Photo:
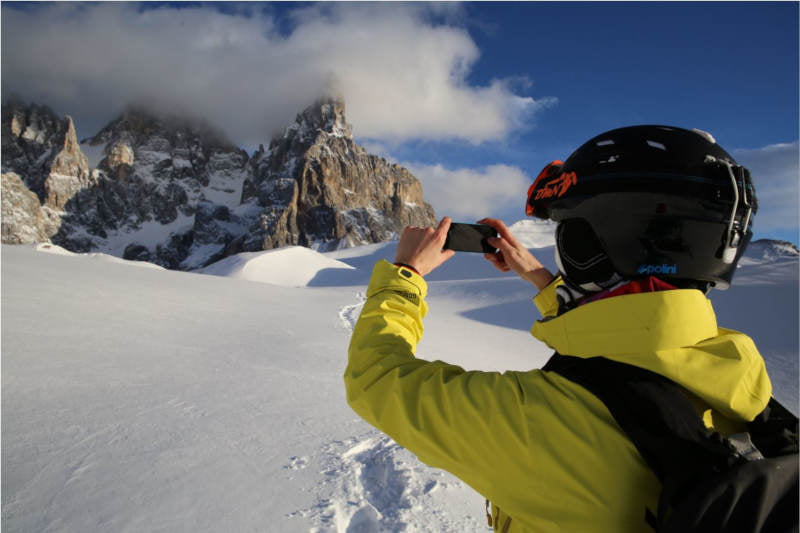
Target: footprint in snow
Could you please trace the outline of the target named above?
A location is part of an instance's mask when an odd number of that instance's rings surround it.
[[[360,292],[356,295],[359,300],[359,302],[355,304],[342,307],[339,311],[338,315],[343,327],[349,331],[352,331],[360,313],[366,298],[363,293]]]
[[[297,470],[306,468],[308,465],[308,457],[303,457],[291,456],[289,462],[289,463],[283,466],[284,469]]]
[[[316,525],[311,531],[315,533],[331,532],[342,533],[410,531],[464,531],[463,524],[456,526],[457,522],[441,504],[433,504],[429,496],[440,488],[448,489],[450,484],[444,481],[440,472],[422,465],[415,456],[386,436],[373,432],[363,436],[330,443],[323,448],[322,480],[316,488],[317,502],[312,508],[299,511],[303,516],[309,516]]]

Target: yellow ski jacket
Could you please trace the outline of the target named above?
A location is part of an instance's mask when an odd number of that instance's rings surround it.
[[[365,420],[417,455],[425,463],[451,472],[493,502],[492,521],[496,530],[519,532],[651,532],[645,521],[646,508],[656,514],[660,483],[601,402],[584,388],[553,373],[537,370],[504,373],[471,371],[440,361],[415,359],[415,349],[423,333],[427,287],[423,277],[382,260],[374,268],[364,307],[353,332],[344,379],[349,405]],[[583,357],[600,356],[654,371],[682,385],[694,402],[707,425],[727,434],[762,411],[771,396],[771,386],[762,357],[747,335],[718,327],[710,301],[698,290],[674,290],[620,296],[592,302],[556,317],[555,281],[533,300],[545,318],[532,326],[532,334],[561,354]]]

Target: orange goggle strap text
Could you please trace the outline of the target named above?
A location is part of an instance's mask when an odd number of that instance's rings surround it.
[[[542,180],[551,178],[557,175],[563,165],[563,162],[559,160],[555,160],[547,165],[540,173],[535,180],[530,186],[527,193],[526,210],[526,216],[533,216],[534,212],[533,200],[534,196],[534,192]]]

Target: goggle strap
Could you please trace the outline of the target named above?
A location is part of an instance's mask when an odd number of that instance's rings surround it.
[[[551,171],[554,167],[558,166],[558,171],[560,171],[563,164],[563,162],[559,160],[555,160],[544,167],[532,184],[530,186],[527,193],[526,212],[526,216],[533,216],[535,211],[535,207],[532,200],[534,196],[534,192],[542,180],[553,178],[557,173]]]

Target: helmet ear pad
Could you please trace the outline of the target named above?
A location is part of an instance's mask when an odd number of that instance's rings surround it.
[[[615,270],[600,240],[588,222],[581,218],[574,218],[560,221],[556,229],[556,244],[555,259],[558,267],[566,283],[583,292],[598,292],[619,282],[623,279]]]

